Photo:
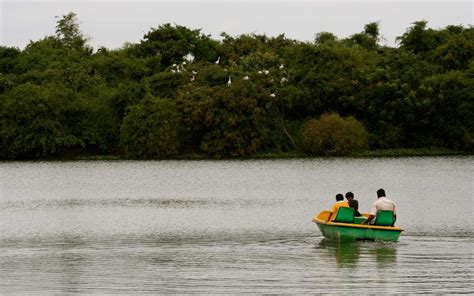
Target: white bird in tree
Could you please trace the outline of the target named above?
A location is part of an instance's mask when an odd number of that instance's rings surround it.
[[[175,67],[178,65],[174,63],[172,66]]]
[[[262,74],[263,73],[260,69],[258,72],[258,74]]]
[[[197,72],[193,70],[192,72],[193,76],[197,74]]]
[[[247,75],[243,77],[243,80],[249,80],[249,75],[248,77]]]
[[[193,75],[190,80],[192,82],[196,81],[195,80],[195,76]]]
[[[217,60],[216,59],[215,63],[217,66],[220,62],[220,55]]]
[[[269,70],[264,70],[264,74],[267,75],[270,73]]]
[[[283,77],[280,82],[282,84],[289,81],[288,80],[286,77],[285,77]]]
[[[229,74],[229,80],[228,78],[227,86],[230,86],[232,82],[231,80],[231,76]]]
[[[276,97],[275,93],[273,93],[269,95],[271,96],[269,97],[275,98]]]
[[[190,63],[194,63],[193,62],[195,58],[195,56],[190,52],[186,55],[182,57]]]
[[[280,70],[283,70],[285,68],[283,64],[282,63],[279,67]]]
[[[171,70],[172,73],[176,73],[176,70],[172,69]]]

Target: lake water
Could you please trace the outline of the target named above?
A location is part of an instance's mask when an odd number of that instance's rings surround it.
[[[473,275],[474,209],[474,156],[460,157],[426,157],[355,159],[347,158],[290,160],[212,161],[136,161],[0,162],[0,294],[18,293],[22,294],[183,293],[281,293],[290,294],[313,293],[470,293],[474,291]],[[379,188],[385,188],[388,197],[396,202],[398,211],[397,225],[405,229],[397,243],[368,242],[336,243],[325,240],[311,219],[319,211],[330,208],[337,192],[353,191],[362,211],[368,210]]]

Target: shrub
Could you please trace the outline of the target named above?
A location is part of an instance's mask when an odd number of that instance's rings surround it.
[[[309,120],[304,126],[301,134],[303,145],[303,150],[312,155],[349,155],[354,152],[368,148],[368,133],[362,124],[353,117],[342,118],[337,114],[324,114],[318,119]]]
[[[121,145],[128,156],[139,158],[158,158],[171,156],[178,153],[179,145],[179,139],[178,134],[180,118],[173,102],[168,100],[157,98],[148,97],[138,104],[130,107],[128,112],[123,121],[121,128]]]

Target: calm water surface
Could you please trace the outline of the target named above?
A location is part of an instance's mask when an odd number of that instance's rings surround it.
[[[474,205],[474,156],[462,157],[427,157],[360,159],[215,161],[9,162],[0,163],[0,294],[18,293],[22,294],[181,293],[357,293],[472,293],[474,289],[473,277]],[[324,239],[311,219],[318,211],[331,207],[335,193],[353,191],[363,211],[367,211],[376,197],[375,192],[380,187],[386,188],[388,197],[397,202],[399,218],[397,224],[406,230],[396,243],[365,242],[338,244]]]

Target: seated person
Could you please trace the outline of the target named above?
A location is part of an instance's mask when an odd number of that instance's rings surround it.
[[[354,210],[355,217],[358,217],[363,216],[359,213],[358,208],[358,201],[354,199],[354,194],[351,192],[347,192],[345,195],[346,198],[348,202],[349,207],[353,208]]]
[[[341,207],[349,207],[349,204],[345,201],[344,200],[344,196],[340,193],[336,195],[336,202],[333,206],[331,210],[331,214],[328,219],[328,221],[330,221],[334,219],[338,209]]]
[[[368,224],[372,222],[373,224],[373,219],[374,219],[378,211],[383,210],[393,211],[393,219],[394,217],[393,223],[395,223],[397,217],[396,214],[396,207],[394,202],[386,198],[384,189],[379,189],[377,192],[377,196],[378,198],[373,204],[371,208],[369,217],[362,223],[364,224]]]

